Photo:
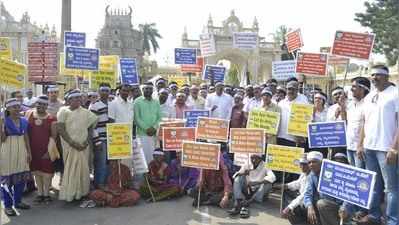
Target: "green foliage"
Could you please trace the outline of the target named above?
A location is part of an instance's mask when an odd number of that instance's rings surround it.
[[[355,16],[356,16],[355,21],[358,21],[362,26],[370,28],[372,32],[376,34],[376,38],[374,48],[374,52],[384,54],[386,57],[389,65],[394,65],[398,61],[399,57],[399,0],[375,0],[371,2],[365,2],[366,11],[363,13],[356,13]]]
[[[240,81],[239,76],[239,71],[237,65],[232,64],[228,72],[228,74],[225,80],[226,82],[226,84],[233,85],[239,85]]]
[[[145,23],[146,24],[141,24],[140,23],[139,28],[142,33],[143,37],[143,51],[149,53],[147,54],[151,55],[151,48],[153,52],[156,53],[159,48],[160,48],[157,40],[162,38],[162,37],[159,33],[158,29],[155,26],[157,25],[154,23],[149,24]]]

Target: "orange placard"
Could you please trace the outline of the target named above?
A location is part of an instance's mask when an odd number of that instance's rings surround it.
[[[327,70],[327,54],[321,53],[310,53],[298,52],[297,56],[296,73],[301,73],[307,75],[326,76]]]
[[[197,63],[192,65],[188,64],[182,64],[181,67],[181,72],[188,73],[188,72],[193,73],[202,73],[204,66],[204,57],[197,57]]]
[[[163,140],[162,138],[163,151],[181,151],[182,147],[182,142],[185,141],[195,141],[195,128],[175,127],[164,127],[163,130]]]
[[[286,43],[288,52],[292,52],[299,49],[304,46],[303,41],[301,34],[301,33],[300,29],[296,29],[298,30],[295,30],[286,34]]]
[[[181,156],[182,161],[181,163],[183,167],[188,167],[204,169],[215,170],[219,170],[220,150],[220,144],[213,144],[197,142],[183,142],[182,153],[182,158]]]
[[[170,120],[166,122],[161,122],[159,127],[158,134],[158,139],[161,140],[162,140],[163,136],[163,128],[166,127],[184,127],[185,125],[185,120]]]
[[[360,33],[348,32],[340,31],[336,31],[333,45],[332,49],[331,54],[335,55],[340,56],[355,58],[367,60],[369,59],[373,47],[375,36],[374,34]]]
[[[264,130],[262,129],[240,128],[234,128],[230,129],[230,153],[257,153],[264,154],[265,148],[264,134]]]
[[[198,139],[202,139],[210,141],[215,141],[226,142],[228,141],[229,121],[230,120],[227,120],[212,118],[199,117],[198,119],[196,133],[196,138]]]

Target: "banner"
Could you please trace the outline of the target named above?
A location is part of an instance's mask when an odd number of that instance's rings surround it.
[[[182,64],[181,67],[181,72],[186,73],[202,73],[204,65],[204,58],[202,57],[197,57],[197,63],[192,65],[188,64]]]
[[[65,58],[64,53],[60,53],[60,58],[59,62],[60,74],[66,76],[72,76],[89,77],[90,75],[90,71],[77,69],[69,69],[65,68]]]
[[[371,52],[373,48],[375,36],[374,34],[360,33],[347,32],[341,31],[336,31],[333,45],[332,49],[331,54],[339,56],[355,58],[359,59],[368,60],[370,56]]]
[[[301,73],[307,75],[326,76],[327,72],[327,67],[328,59],[327,54],[321,53],[308,53],[298,52],[297,56],[296,73]]]
[[[84,48],[78,47],[71,47],[67,46],[65,49],[65,68],[72,69],[92,70],[97,71],[99,68],[99,49]]]
[[[197,123],[198,117],[209,117],[210,115],[210,111],[208,110],[190,110],[188,111],[184,111],[184,118],[186,121],[185,127],[197,127]]]
[[[370,209],[371,200],[375,185],[376,173],[372,171],[359,168],[325,159],[324,158],[321,168],[320,176],[318,186],[318,192],[328,195],[334,198],[336,198],[367,209]]]
[[[315,148],[336,147],[346,147],[347,144],[346,139],[346,125],[344,121],[339,121],[337,122],[333,122],[311,123],[308,124],[308,136],[309,148]]]
[[[47,42],[29,42],[28,45],[28,80],[31,82],[54,82],[57,80],[58,70],[58,43],[52,42],[53,43]]]
[[[124,84],[139,84],[139,79],[137,67],[137,63],[136,59],[132,58],[121,58],[120,60],[121,78],[121,82]]]
[[[182,142],[185,141],[195,141],[195,128],[175,127],[164,127],[163,130],[163,137],[162,139],[163,151],[181,151],[182,147]]]
[[[168,127],[184,127],[185,123],[185,120],[176,119],[176,120],[165,121],[161,122],[160,123],[158,131],[158,140],[162,140],[163,138],[163,128]]]
[[[286,34],[286,43],[288,52],[292,52],[299,49],[304,46],[304,45],[300,29],[296,29],[298,30],[295,30]]]
[[[132,159],[132,123],[109,123],[106,125],[107,139],[107,146],[108,158],[109,160],[122,159]]]
[[[273,170],[300,174],[301,172],[299,160],[303,157],[304,149],[302,148],[268,144],[267,146],[266,163],[267,168]]]
[[[197,54],[197,49],[191,48],[175,48],[175,64],[196,64]]]
[[[177,85],[179,88],[183,86],[183,85],[188,83],[188,78],[185,76],[173,75],[169,75],[168,78],[168,83],[172,82],[173,81],[177,83]]]
[[[285,81],[289,78],[297,76],[296,75],[296,61],[294,60],[288,60],[284,61],[276,61],[272,62],[272,78],[276,79],[278,81]]]
[[[213,144],[198,142],[183,142],[182,153],[182,159],[181,163],[182,167],[187,167],[204,169],[215,170],[219,170],[220,150],[220,144]]]
[[[250,155],[252,154],[238,153],[234,153],[234,160],[233,164],[237,166],[244,166],[250,164]]]
[[[332,66],[347,65],[349,62],[349,58],[336,56],[330,54],[331,50],[331,47],[320,47],[320,52],[328,54],[328,65]]]
[[[264,154],[265,146],[265,134],[263,129],[259,129],[237,128],[231,128],[230,131],[230,153],[255,153]]]
[[[236,48],[247,50],[252,50],[257,48],[258,46],[258,34],[254,32],[234,32],[233,35],[233,47]]]
[[[204,70],[202,80],[211,80],[213,77],[214,82],[224,82],[226,71],[226,67],[213,65],[206,65]]]
[[[264,129],[265,133],[275,135],[277,135],[280,119],[280,113],[275,112],[256,109],[252,109],[249,113],[247,124],[247,128],[260,128]]]
[[[12,60],[12,52],[10,39],[7,37],[0,37],[0,58],[8,60]]]
[[[77,32],[65,31],[64,34],[64,46],[81,47],[85,47],[86,45],[86,34],[82,32]]]
[[[96,71],[90,72],[90,78],[89,85],[91,89],[96,90],[98,89],[100,84],[103,83],[109,83],[112,89],[116,88],[116,84],[117,78],[116,80],[117,74],[117,73],[118,72],[114,71],[98,70],[100,71]]]
[[[9,87],[19,88],[23,88],[26,71],[26,66],[6,59],[4,58],[0,58],[0,84]]]
[[[205,34],[201,34],[200,37],[200,45],[201,55],[204,57],[208,57],[214,55],[216,52],[216,48],[214,36],[215,35],[207,33]]]
[[[229,120],[227,120],[212,118],[199,117],[198,120],[196,132],[196,138],[198,139],[202,139],[210,141],[215,141],[226,142],[228,141],[229,127]]]
[[[313,114],[313,105],[307,104],[292,103],[290,113],[290,118],[288,124],[288,134],[296,136],[307,137],[308,133],[308,123],[312,122]]]
[[[119,56],[117,55],[104,55],[99,57],[99,68],[100,70],[113,71],[118,71],[119,61]]]

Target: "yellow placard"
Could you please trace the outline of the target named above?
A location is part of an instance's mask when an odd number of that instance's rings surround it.
[[[132,156],[132,123],[108,123],[106,127],[107,135],[107,143],[108,159],[112,160],[119,159],[130,159]]]
[[[247,128],[259,128],[264,129],[267,134],[277,135],[280,119],[280,113],[277,112],[267,111],[259,109],[254,109],[250,111],[247,123]]]
[[[24,82],[26,71],[26,66],[9,60],[4,59],[0,59],[0,84],[17,88],[21,88],[24,86]]]
[[[10,60],[12,60],[12,52],[10,39],[6,37],[0,37],[0,58]]]
[[[278,171],[282,171],[292,173],[301,173],[300,165],[299,161],[302,157],[304,153],[304,149],[302,148],[268,144],[267,146],[266,163],[267,168]]]
[[[114,71],[118,69],[119,60],[119,56],[115,55],[106,55],[104,56],[100,56],[99,59],[99,69],[101,70],[105,70],[110,71],[110,70]]]
[[[293,103],[291,106],[290,114],[290,118],[288,124],[288,134],[296,136],[307,137],[308,133],[307,131],[308,129],[308,123],[312,122],[313,112],[313,108],[314,106],[310,104],[303,104]]]
[[[116,79],[117,75],[116,71],[105,71],[99,70],[101,71],[96,71],[90,72],[90,88],[96,90],[98,89],[100,84],[102,83],[106,83],[110,84],[111,88],[116,88]]]
[[[173,81],[177,83],[178,88],[182,87],[183,85],[188,83],[187,78],[188,77],[183,76],[173,75],[169,75],[168,78],[168,83],[172,82]]]
[[[71,69],[65,68],[65,60],[64,53],[60,53],[60,60],[59,62],[60,74],[66,76],[79,76],[87,78],[89,77],[90,71],[77,69]]]

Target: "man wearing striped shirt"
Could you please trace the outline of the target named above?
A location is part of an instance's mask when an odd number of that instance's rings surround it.
[[[105,83],[104,84],[100,84],[98,92],[99,92],[100,98],[95,102],[90,105],[89,110],[95,114],[98,118],[98,122],[95,128],[93,136],[94,150],[94,183],[97,188],[101,188],[105,186],[106,179],[107,173],[107,148],[106,125],[107,123],[111,122],[108,116],[108,98],[111,91],[109,84]]]

